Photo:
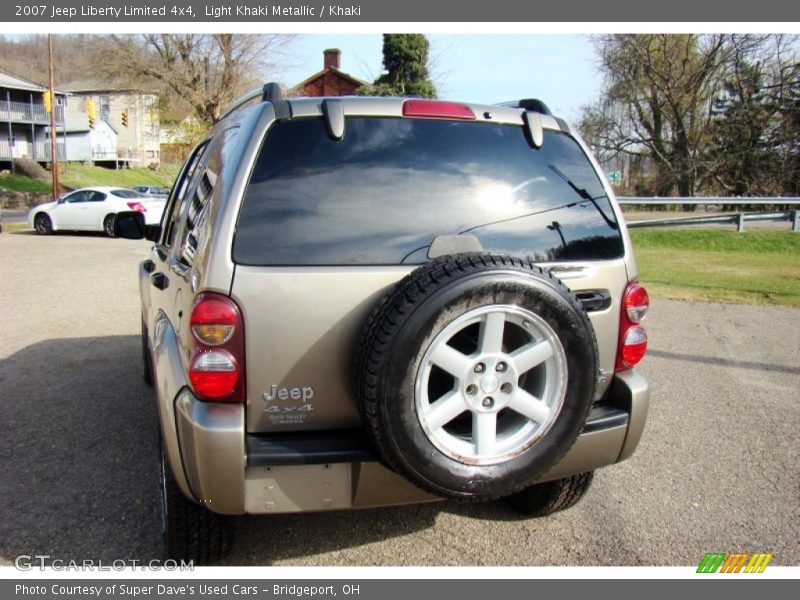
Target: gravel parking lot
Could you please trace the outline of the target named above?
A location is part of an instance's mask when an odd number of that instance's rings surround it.
[[[696,565],[707,551],[773,552],[773,564],[800,565],[800,363],[800,310],[654,300],[649,320],[650,351],[641,368],[653,389],[650,419],[640,448],[631,460],[599,472],[585,501],[569,511],[543,519],[524,520],[500,503],[480,506],[441,503],[366,511],[241,519],[235,550],[228,563],[241,565]],[[0,233],[0,490],[0,564],[10,564],[18,554],[46,554],[62,559],[159,557],[156,421],[150,390],[141,382],[136,264],[147,255],[147,244],[87,235],[61,235],[44,238],[25,232]]]

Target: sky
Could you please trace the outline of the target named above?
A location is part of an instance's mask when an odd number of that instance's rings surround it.
[[[430,34],[433,79],[442,98],[489,104],[532,97],[542,99],[555,115],[576,123],[582,105],[591,103],[599,94],[603,79],[596,67],[596,60],[590,37],[582,35],[509,34],[497,35],[436,35]],[[297,37],[292,48],[295,63],[283,70],[282,78],[286,84],[293,85],[322,69],[323,49],[338,48],[342,51],[341,70],[360,79],[371,81],[382,73],[382,34],[310,34]]]
[[[532,34],[427,34],[431,47],[432,78],[438,89],[440,98],[490,104],[526,98],[538,98],[546,103],[555,115],[573,123],[577,123],[581,107],[599,97],[602,81],[590,36],[574,34]],[[275,75],[284,85],[293,86],[323,68],[323,49],[338,48],[342,51],[341,70],[355,77],[371,82],[382,73],[382,34],[299,34],[290,48],[291,57],[279,67]]]

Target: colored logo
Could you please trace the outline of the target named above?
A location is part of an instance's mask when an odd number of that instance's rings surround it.
[[[707,553],[700,563],[697,569],[696,573],[763,573],[769,563],[774,555],[770,553]]]

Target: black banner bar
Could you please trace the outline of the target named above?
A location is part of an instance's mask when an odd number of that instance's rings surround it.
[[[67,579],[61,580],[19,581],[7,580],[0,582],[0,596],[6,599],[86,600],[92,598],[107,600],[183,600],[199,598],[207,599],[290,600],[325,600],[354,598],[358,600],[400,600],[438,598],[456,598],[460,600],[485,600],[489,598],[532,598],[536,597],[599,598],[621,595],[626,598],[645,597],[649,600],[682,598],[701,589],[733,599],[756,595],[776,597],[784,591],[787,595],[794,582],[790,580],[746,578],[741,576],[698,575],[696,579],[650,580],[643,579],[625,580],[575,580],[486,579],[476,580],[452,579],[382,580],[364,579],[228,580],[107,580],[103,579],[85,580]]]
[[[647,2],[640,0],[563,0],[559,2],[521,2],[517,0],[494,0],[490,2],[474,0],[354,0],[350,3],[341,3],[334,0],[219,0],[197,1],[175,0],[61,0],[57,2],[30,0],[13,0],[0,6],[0,20],[7,22],[153,22],[176,22],[181,23],[208,22],[515,22],[705,22],[710,24],[721,22],[800,22],[800,3],[783,0],[765,0],[755,3],[738,0],[672,0],[668,2]]]

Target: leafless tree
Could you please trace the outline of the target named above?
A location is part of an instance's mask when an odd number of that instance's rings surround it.
[[[698,149],[702,147],[710,119],[709,104],[717,90],[720,74],[724,68],[729,47],[723,34],[714,36],[657,34],[603,36],[596,41],[601,65],[606,77],[606,86],[601,99],[584,111],[581,127],[593,144],[606,153],[647,154],[654,159],[656,167],[656,193],[667,196],[675,188],[680,195],[692,195],[699,175],[699,166],[702,159]]]
[[[268,76],[280,70],[281,63],[286,61],[294,36],[285,35],[193,34],[145,34],[140,36],[112,36],[114,44],[107,54],[105,69],[139,82],[154,84],[170,92],[170,96],[189,107],[198,120],[209,125],[216,122],[227,104],[248,88],[264,82]]]
[[[797,193],[800,165],[800,68],[797,36],[767,35],[656,35],[610,35],[597,38],[599,65],[606,77],[604,90],[597,102],[584,108],[580,129],[602,158],[621,155],[637,157],[637,162],[650,161],[654,169],[651,191],[659,195],[693,195],[699,191],[737,195]]]

